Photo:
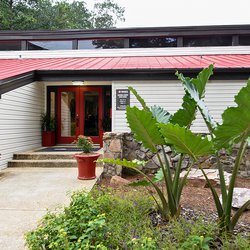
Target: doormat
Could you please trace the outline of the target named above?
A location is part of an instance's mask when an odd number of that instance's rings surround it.
[[[75,151],[80,152],[83,151],[79,148],[75,147],[46,147],[48,148],[44,148],[36,151],[37,152],[77,152]],[[101,148],[97,147],[99,148],[93,148],[92,151],[97,151]]]

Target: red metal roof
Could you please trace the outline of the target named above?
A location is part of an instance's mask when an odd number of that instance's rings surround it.
[[[149,69],[198,69],[206,67],[210,64],[214,64],[215,68],[250,68],[250,55],[237,55],[212,55],[196,56],[198,55],[190,56],[140,56],[136,57],[132,56],[120,57],[94,57],[72,58],[57,58],[35,59],[0,59],[0,80],[1,80],[16,76],[36,70],[110,70]]]

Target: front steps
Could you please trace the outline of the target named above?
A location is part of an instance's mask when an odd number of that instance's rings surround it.
[[[9,161],[8,163],[8,167],[15,168],[19,167],[26,168],[75,168],[77,167],[77,163],[75,158],[74,157],[75,154],[79,154],[80,152],[79,151],[75,151],[53,152],[42,152],[38,150],[33,150],[35,151],[30,151],[22,153],[18,153],[13,155],[13,160]],[[98,163],[96,167],[102,167],[102,163]],[[102,154],[102,149],[101,149],[97,151]]]
[[[74,158],[74,154],[78,152],[40,152],[30,151],[32,152],[19,153],[14,155],[12,160],[8,162],[8,167],[20,167],[24,168],[28,167],[37,168],[66,168],[77,167],[77,164],[75,159]]]
[[[68,168],[77,167],[77,164],[75,159],[58,159],[42,160],[38,160],[28,159],[26,160],[13,160],[8,162],[8,167],[20,167],[24,168],[29,167],[34,168]]]

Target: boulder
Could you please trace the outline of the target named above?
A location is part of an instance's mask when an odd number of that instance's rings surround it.
[[[199,187],[206,187],[207,185],[206,180],[202,173],[200,169],[191,169],[191,171],[190,171],[187,179],[190,186]],[[214,187],[219,186],[220,184],[219,176],[219,172],[218,169],[204,169],[204,171]],[[226,184],[226,186],[228,186],[230,181],[231,175],[230,173],[224,172]],[[183,178],[187,172],[188,171],[182,171],[180,175],[180,178]]]
[[[110,183],[111,185],[122,186],[126,185],[130,183],[131,182],[119,176],[112,176],[112,179],[111,177]]]
[[[250,189],[244,188],[234,188],[233,197],[232,206],[235,208],[239,208],[246,202],[249,200],[250,200]],[[250,205],[249,205],[247,209],[250,209]]]

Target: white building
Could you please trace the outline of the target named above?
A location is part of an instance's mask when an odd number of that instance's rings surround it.
[[[70,143],[80,134],[91,136],[95,143],[101,143],[103,131],[108,130],[119,132],[128,131],[125,117],[124,104],[139,105],[136,101],[134,96],[128,94],[128,86],[133,86],[146,101],[150,105],[160,105],[170,112],[175,112],[181,105],[183,93],[183,88],[181,84],[175,77],[176,69],[188,76],[194,76],[203,68],[214,63],[215,72],[208,84],[206,102],[215,120],[219,121],[221,114],[225,107],[233,103],[233,97],[246,82],[250,75],[250,26],[245,24],[240,26],[218,26],[122,29],[98,30],[44,31],[0,31],[0,151],[1,155],[0,164],[0,169],[4,169],[14,153],[36,148],[41,146],[41,130],[40,119],[41,113],[46,111],[52,116],[56,116],[56,144]],[[202,119],[198,117],[192,128],[194,132],[206,132]]]

